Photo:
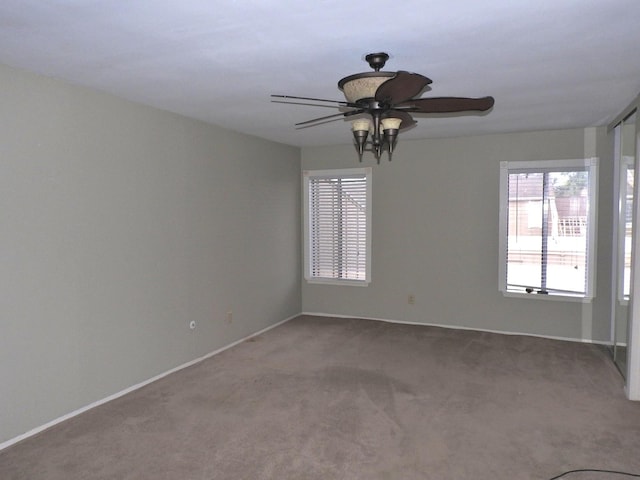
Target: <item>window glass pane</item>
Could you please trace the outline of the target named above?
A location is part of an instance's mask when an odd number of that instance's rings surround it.
[[[543,180],[543,173],[517,173],[508,175],[508,186],[509,194],[508,203],[507,264],[507,285],[512,287],[541,289],[541,233],[543,210],[543,198],[542,194]]]
[[[589,172],[583,168],[567,168],[552,170],[542,169],[509,173],[507,177],[508,191],[507,207],[508,215],[507,224],[506,285],[508,291],[585,295],[587,291],[589,192]]]
[[[625,218],[621,219],[625,226],[623,261],[624,261],[623,294],[625,299],[629,299],[630,291],[631,254],[632,246],[633,205],[634,177],[634,167],[626,167],[626,184],[621,187],[626,190],[624,201],[624,206]]]
[[[623,293],[623,298],[629,299],[630,287],[630,262],[632,245],[631,242],[631,237],[633,221],[633,197],[634,175],[634,166],[636,155],[636,122],[637,112],[634,112],[624,119],[621,125],[619,144],[621,159],[621,165],[622,173],[620,191],[621,189],[622,212],[625,216],[619,219],[621,226],[624,225],[624,242],[621,246],[623,251],[621,252],[624,265],[624,270],[622,283]],[[626,186],[624,175],[626,169]]]
[[[584,171],[572,171],[570,172],[553,172],[549,174],[551,188],[548,203],[550,212],[549,216],[547,272],[547,289],[580,293],[586,293],[587,223],[589,206],[588,187],[588,173]]]

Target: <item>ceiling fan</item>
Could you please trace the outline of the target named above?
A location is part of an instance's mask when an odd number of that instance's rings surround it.
[[[490,96],[478,98],[450,97],[415,98],[432,80],[422,75],[405,71],[390,72],[381,70],[390,56],[386,52],[366,54],[365,59],[374,71],[354,74],[343,78],[338,82],[338,88],[343,91],[346,101],[342,101],[284,95],[271,95],[271,97],[287,100],[276,100],[273,102],[321,106],[314,104],[287,101],[299,100],[334,103],[333,107],[342,109],[341,113],[325,116],[295,124],[300,128],[316,125],[341,118],[363,115],[351,123],[356,147],[361,161],[366,146],[370,146],[378,162],[384,150],[388,151],[390,160],[400,131],[416,124],[411,114],[450,113],[472,111],[485,112],[494,106],[494,98]],[[369,132],[371,137],[368,143]]]

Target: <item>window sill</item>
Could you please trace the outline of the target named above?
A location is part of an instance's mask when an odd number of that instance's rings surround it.
[[[538,300],[574,302],[575,303],[592,303],[593,298],[589,297],[573,296],[569,295],[549,294],[523,293],[518,292],[502,291],[503,296],[509,298],[524,298]]]
[[[334,285],[345,286],[349,286],[366,287],[370,284],[368,281],[354,280],[344,280],[332,279],[310,278],[306,278],[307,283],[312,284]]]

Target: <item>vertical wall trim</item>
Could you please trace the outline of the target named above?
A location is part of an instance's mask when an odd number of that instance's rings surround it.
[[[584,341],[591,341],[593,337],[593,303],[585,303],[582,305],[581,320],[581,336]],[[585,159],[593,158],[597,157],[597,146],[596,142],[597,136],[597,127],[584,128],[583,145]],[[593,242],[589,247],[592,253],[596,251],[596,236],[592,236]],[[590,255],[590,259],[592,271],[596,269],[595,255]],[[598,183],[597,179],[591,179],[590,188],[597,188]],[[596,278],[594,274],[591,279],[592,281],[592,287],[595,292],[595,284]],[[591,231],[597,231],[597,223],[591,226]],[[596,189],[596,201],[599,202],[599,196]],[[597,222],[598,212],[596,211],[595,217]],[[597,208],[597,205],[589,207],[592,208]]]

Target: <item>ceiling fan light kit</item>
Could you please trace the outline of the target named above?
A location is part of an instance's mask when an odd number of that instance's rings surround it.
[[[297,127],[318,125],[318,122],[358,115],[364,115],[352,121],[352,131],[360,162],[368,145],[379,163],[383,152],[387,150],[390,161],[400,131],[416,124],[410,113],[414,114],[427,113],[449,113],[471,111],[487,111],[495,105],[493,97],[472,98],[460,97],[445,97],[415,98],[432,80],[422,75],[404,71],[392,72],[379,71],[390,57],[386,52],[367,54],[365,59],[374,71],[355,74],[342,78],[338,83],[338,88],[343,91],[346,101],[339,101],[281,95],[272,95],[272,97],[289,99],[336,103],[335,107],[344,110],[340,113],[322,117],[296,124]],[[297,102],[278,102],[285,103],[302,104]]]
[[[374,72],[368,72],[360,74],[353,75],[342,80],[338,83],[339,87],[343,92],[347,102],[355,103],[363,99],[375,97],[375,93],[381,84],[395,76],[395,74],[388,72],[379,72],[379,74]]]

